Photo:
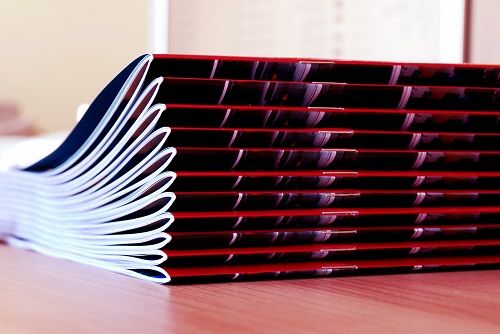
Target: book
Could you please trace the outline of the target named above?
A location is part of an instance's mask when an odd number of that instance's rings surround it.
[[[0,173],[0,236],[13,245],[159,283],[223,281],[482,268],[493,268],[500,264],[500,103],[500,66],[461,64],[424,64],[307,59],[177,55],[143,55],[132,62],[105,87],[61,145],[45,157],[25,168],[11,168]]]

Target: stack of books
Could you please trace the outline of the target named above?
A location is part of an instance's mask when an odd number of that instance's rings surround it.
[[[205,56],[145,55],[132,62],[105,88],[61,146],[50,155],[26,169],[10,170],[0,175],[0,233],[12,244],[161,283],[328,276],[497,267],[500,257],[500,66],[454,64],[422,64],[302,59],[257,58]]]

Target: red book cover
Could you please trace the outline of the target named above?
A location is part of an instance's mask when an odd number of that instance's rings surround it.
[[[133,61],[105,87],[67,138],[54,152],[27,168],[13,168],[0,173],[0,217],[0,236],[11,244],[159,283],[177,283],[263,279],[495,268],[500,266],[500,65],[394,63],[317,59],[163,55],[144,55]]]

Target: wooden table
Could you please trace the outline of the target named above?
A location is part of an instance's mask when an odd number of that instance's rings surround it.
[[[174,286],[161,286],[87,266],[0,245],[0,333],[178,333],[227,332],[250,333],[343,333],[407,332],[412,333],[438,332],[445,333],[500,333],[500,271],[487,271],[360,277],[328,278],[301,280]]]

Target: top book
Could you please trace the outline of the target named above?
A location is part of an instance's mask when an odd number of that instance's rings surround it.
[[[500,264],[500,227],[495,221],[500,215],[496,200],[500,198],[500,135],[500,66],[460,64],[426,64],[350,61],[339,60],[163,55],[143,55],[132,62],[105,87],[64,142],[54,152],[27,168],[9,170],[0,175],[0,235],[12,244],[161,283],[201,278],[230,279],[332,274],[347,268],[350,273],[381,269],[453,267]],[[432,250],[423,257],[415,248]],[[454,249],[453,257],[446,257],[445,249]]]
[[[318,59],[298,58],[267,58],[245,57],[178,55],[155,55],[150,70],[150,79],[156,76],[173,77],[246,80],[264,80],[310,82],[318,82],[396,85],[460,86],[498,87],[499,83],[500,68],[495,65],[406,63]]]

